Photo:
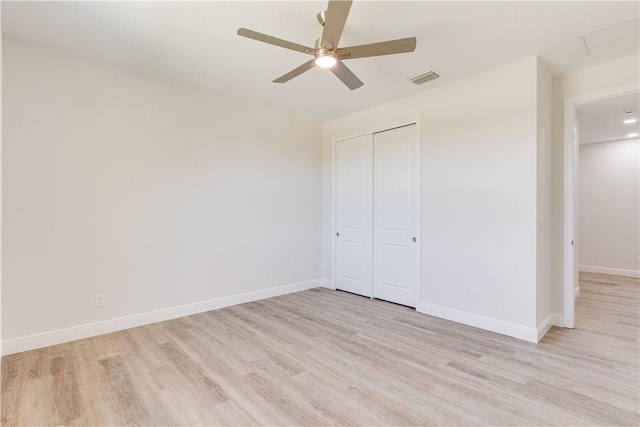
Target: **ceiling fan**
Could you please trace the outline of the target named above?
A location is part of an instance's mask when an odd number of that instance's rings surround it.
[[[343,62],[345,60],[384,55],[413,52],[416,46],[416,38],[414,37],[362,45],[339,48],[339,43],[352,2],[352,0],[330,0],[326,11],[318,13],[317,20],[324,28],[321,38],[316,41],[314,48],[302,45],[243,28],[237,31],[238,35],[266,43],[314,56],[311,60],[274,80],[275,83],[284,83],[317,66],[328,69],[335,75],[351,90],[356,89],[364,84]]]

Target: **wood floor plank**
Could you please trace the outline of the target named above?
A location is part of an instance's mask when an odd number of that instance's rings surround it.
[[[58,355],[51,360],[50,369],[53,379],[53,393],[56,416],[56,424],[61,425],[68,424],[81,416],[81,399],[76,375],[77,365],[73,352],[67,352]]]
[[[634,425],[640,423],[640,336],[640,280],[590,273],[580,275],[581,294],[576,303],[576,330],[553,327],[540,343],[534,344],[417,313],[414,309],[337,291],[315,289],[4,357],[2,361],[1,425],[228,425],[232,426],[283,425],[291,426],[350,425]]]
[[[144,401],[138,391],[124,360],[124,356],[116,355],[98,361],[103,370],[100,379],[100,388],[104,400],[108,403],[117,425],[145,425],[145,420],[149,418],[149,411]]]

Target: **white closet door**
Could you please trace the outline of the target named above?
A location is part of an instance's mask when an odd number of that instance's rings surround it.
[[[418,181],[418,170],[419,154],[417,142],[416,125],[410,125],[374,134],[374,250],[373,297],[409,306],[415,308],[419,266],[417,257],[419,244],[417,240],[419,204]]]
[[[336,288],[369,297],[372,295],[373,255],[372,243],[373,229],[373,135],[366,135],[359,137],[337,142],[336,147],[336,243]]]

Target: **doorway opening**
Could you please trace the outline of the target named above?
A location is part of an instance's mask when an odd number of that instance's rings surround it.
[[[633,84],[565,99],[564,112],[565,131],[564,146],[564,170],[563,303],[563,323],[566,328],[575,328],[575,301],[580,292],[579,281],[579,271],[636,277],[640,268],[637,245],[638,240],[637,203],[638,192],[632,189],[638,186],[637,170],[640,159],[638,155],[638,112],[640,108],[640,92],[637,84]],[[620,209],[623,204],[629,205],[631,212],[617,212],[618,216],[615,220],[611,214]],[[585,171],[580,170],[581,157],[585,165]],[[610,223],[597,222],[604,219]],[[630,214],[628,222],[625,216]]]

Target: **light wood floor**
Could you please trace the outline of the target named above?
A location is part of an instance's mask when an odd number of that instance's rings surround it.
[[[554,329],[537,345],[423,315],[401,306],[324,289],[307,291],[5,357],[2,364],[2,425],[70,424],[75,425],[552,425],[639,425],[639,280],[592,274],[581,276],[581,295],[577,304],[577,330]]]

